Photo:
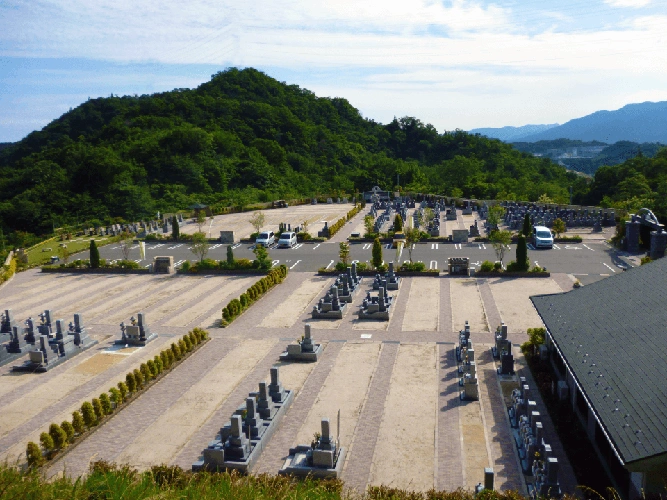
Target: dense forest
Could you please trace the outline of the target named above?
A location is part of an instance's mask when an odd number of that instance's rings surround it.
[[[343,98],[320,98],[300,86],[283,84],[254,69],[228,69],[195,89],[178,89],[160,94],[92,99],[0,152],[0,228],[7,234],[49,234],[54,226],[145,218],[157,213],[184,209],[197,201],[215,206],[242,205],[257,201],[331,194],[353,194],[377,185],[394,191],[400,178],[400,190],[490,199],[536,200],[540,198],[567,203],[572,185],[575,203],[595,199],[615,204],[626,193],[596,177],[590,192],[589,180],[568,171],[549,160],[521,152],[506,143],[457,130],[440,134],[434,127],[408,116],[384,125],[365,118]],[[647,182],[652,194],[661,184]],[[647,194],[633,184],[632,193]],[[645,172],[648,180],[655,172]]]
[[[484,198],[506,197],[533,200],[544,194],[555,200],[566,202],[570,185],[575,185],[582,196],[587,190],[584,182],[546,159],[534,158],[500,142],[458,131],[439,134],[434,127],[409,116],[384,125],[366,119],[343,98],[319,98],[306,89],[281,83],[254,69],[231,69],[217,74],[196,89],[181,89],[152,95],[99,98],[88,101],[0,153],[0,220],[4,228],[38,233],[51,231],[51,226],[114,218],[137,219],[157,212],[180,210],[197,201],[212,204],[238,204],[282,198],[363,191],[376,184],[389,189],[396,188],[397,177],[405,190]]]

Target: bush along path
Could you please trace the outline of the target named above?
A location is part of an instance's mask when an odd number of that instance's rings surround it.
[[[68,451],[81,442],[110,418],[121,410],[141,393],[177,366],[208,340],[208,332],[199,328],[194,329],[146,362],[126,374],[125,382],[119,382],[116,387],[111,387],[108,392],[102,393],[99,397],[83,403],[79,411],[73,411],[71,421],[64,421],[60,424],[52,423],[47,431],[41,433],[39,443],[29,442],[26,449],[27,468],[39,468],[55,458],[60,458]]]
[[[282,283],[287,275],[288,269],[284,264],[272,269],[271,269],[267,275],[259,280],[237,298],[232,299],[222,310],[222,317],[221,326],[226,327],[235,319],[271,289],[278,284]]]

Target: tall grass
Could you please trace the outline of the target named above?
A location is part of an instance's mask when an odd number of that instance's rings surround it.
[[[91,467],[90,473],[86,477],[73,478],[66,476],[48,480],[36,470],[22,470],[5,464],[0,466],[0,498],[7,499],[135,500],[144,499],[166,499],[279,500],[327,500],[331,499],[378,500],[473,500],[476,496],[461,489],[451,492],[432,491],[425,493],[413,492],[385,487],[371,487],[362,495],[346,488],[341,480],[295,479],[291,477],[272,475],[244,476],[234,472],[228,473],[188,472],[177,467],[162,465],[141,473],[127,466],[119,466],[105,462],[96,462]],[[507,492],[485,491],[475,498],[479,500],[524,500],[519,494],[512,491]],[[568,500],[574,500],[574,497],[564,497]]]

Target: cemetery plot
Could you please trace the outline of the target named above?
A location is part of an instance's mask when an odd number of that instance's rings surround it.
[[[402,327],[402,331],[437,331],[440,312],[440,279],[421,277],[416,277],[411,280],[410,290]]]
[[[533,295],[561,293],[562,289],[555,281],[549,278],[533,279],[498,279],[489,280],[490,287],[501,318],[507,324],[509,333],[526,333],[527,329],[544,326],[533,306],[529,298]]]
[[[425,491],[434,487],[434,473],[436,418],[438,390],[437,367],[437,346],[433,344],[401,344],[398,351],[391,378],[389,394],[386,399],[371,469],[370,483],[374,485],[387,485],[392,487]]]
[[[320,428],[320,422],[322,418],[329,418],[334,423],[338,410],[341,412],[341,429],[340,440],[342,446],[349,447],[355,430],[380,353],[381,344],[375,343],[355,343],[347,342],[341,350],[306,419],[301,426],[295,444],[306,444],[312,441],[313,433]]]
[[[452,313],[452,331],[458,332],[465,321],[469,322],[471,331],[476,332],[486,332],[490,331],[486,315],[477,284],[477,280],[473,279],[451,279],[450,284],[451,305]]]
[[[170,463],[198,429],[205,423],[216,409],[269,351],[276,340],[246,340],[221,360],[200,380],[191,387],[165,412],[147,429],[134,440],[115,460],[121,463],[128,463],[134,467],[145,469],[156,463]]]
[[[265,316],[261,323],[258,326],[266,328],[288,328],[293,326],[312,301],[321,294],[330,280],[329,278],[323,278],[313,277],[303,282],[284,302],[281,307],[277,308]]]
[[[281,209],[272,209],[262,210],[265,217],[264,229],[277,229],[280,223],[290,224],[292,228],[303,225],[304,220],[308,222],[308,232],[312,235],[317,235],[317,231],[321,230],[325,221],[330,224],[345,216],[353,206],[349,204],[331,204],[303,205]],[[256,211],[215,216],[212,223],[208,219],[202,229],[206,234],[211,233],[211,237],[215,238],[219,237],[220,231],[234,231],[236,240],[247,237],[256,231],[249,221]],[[180,227],[181,233],[191,234],[199,230],[198,224],[188,223]]]

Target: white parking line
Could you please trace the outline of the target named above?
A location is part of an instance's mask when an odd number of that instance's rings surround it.
[[[455,243],[455,249],[460,249],[458,250],[462,249],[462,244],[460,243]]]
[[[431,260],[429,269],[437,269],[437,261],[433,260]]]
[[[391,243],[388,244],[384,247],[387,249],[391,249],[392,245]]]
[[[534,263],[536,267],[540,267],[538,261],[534,261]]]
[[[531,250],[535,250],[535,247],[531,244],[527,244],[527,248]]]
[[[232,249],[235,249],[241,246],[242,245],[241,243],[237,243],[237,244],[232,245]]]
[[[506,245],[507,249],[511,249],[510,245]]]
[[[299,243],[295,245],[291,248],[293,249],[297,249],[301,247],[302,245],[303,247],[303,243]]]
[[[321,244],[319,243],[312,248],[314,250],[318,248]]]
[[[130,248],[130,249],[134,249],[139,248],[139,247],[138,243],[137,245],[135,245],[131,247]]]
[[[602,264],[613,272],[614,272],[615,274],[616,270],[610,266],[606,263],[604,263]]]
[[[362,250],[370,249],[372,245],[373,244],[367,243],[365,244],[364,245],[362,249],[364,249]]]
[[[278,260],[273,260],[272,263],[272,267],[273,267],[280,263],[280,261]]]
[[[171,247],[168,247],[168,249],[175,249],[180,247],[184,245],[182,244],[178,244]]]
[[[584,247],[591,251],[596,251],[594,250],[586,245],[587,244],[583,244]]]
[[[301,260],[297,260],[291,267],[290,265],[290,269],[292,269],[301,262]]]
[[[219,244],[217,244],[212,246],[208,249],[211,250],[213,250],[218,248],[223,245]]]
[[[326,266],[326,269],[328,269],[334,264],[334,260],[330,260],[332,261]],[[357,263],[359,261],[353,261],[353,263]]]
[[[174,264],[174,268],[176,268],[182,265],[185,261],[186,260],[180,260]]]
[[[438,243],[432,243],[431,248],[433,250],[437,250],[438,248]]]
[[[142,259],[136,259],[138,260],[134,260],[134,262],[139,263],[140,263]]]
[[[557,250],[559,250],[562,248],[558,246],[559,245],[553,244],[553,248]]]

